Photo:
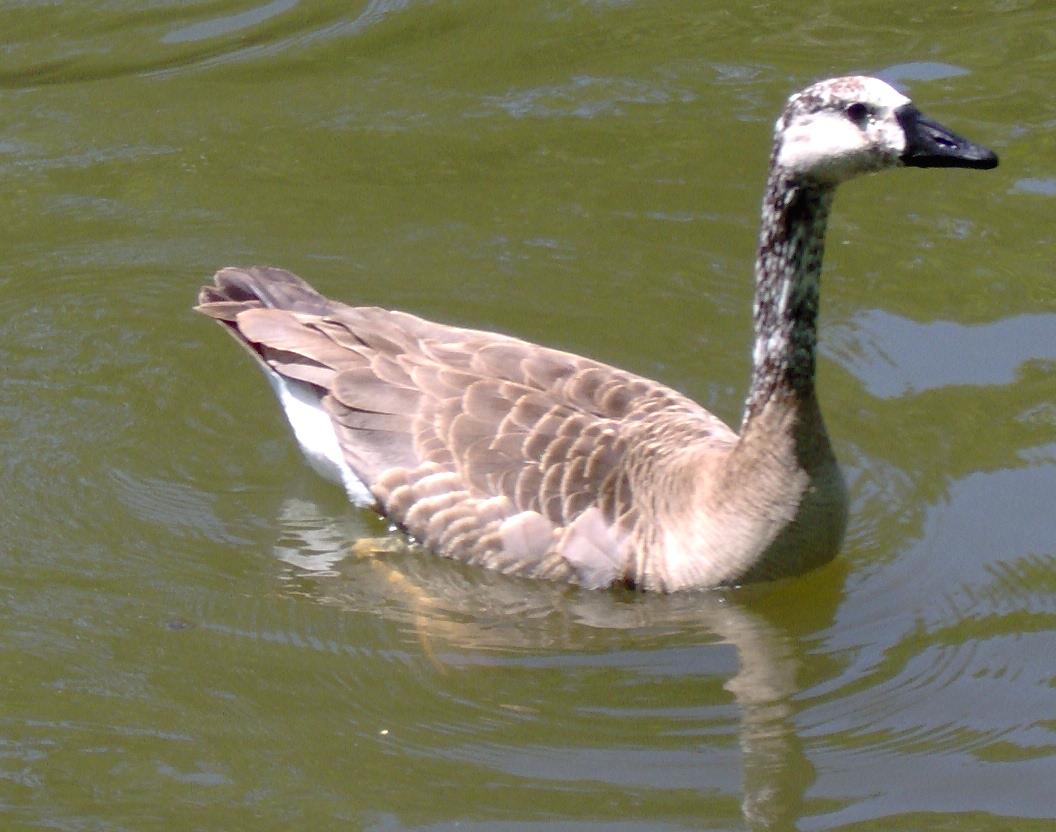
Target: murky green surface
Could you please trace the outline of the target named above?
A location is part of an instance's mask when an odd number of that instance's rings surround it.
[[[8,3],[0,7],[0,494],[0,828],[82,830],[222,829],[517,830],[803,829],[1028,830],[1056,828],[1056,276],[1052,267],[1056,207],[1056,10],[1049,3],[1001,0],[956,6],[839,0],[821,3],[500,2]],[[736,424],[749,370],[750,268],[771,125],[786,95],[813,79],[853,71],[881,72],[904,83],[925,111],[1001,153],[994,172],[904,171],[854,183],[840,192],[831,229],[823,308],[822,401],[853,491],[853,517],[844,556],[822,572],[766,590],[662,598],[587,592],[511,580],[415,554],[343,559],[349,540],[386,529],[303,466],[263,380],[229,338],[189,310],[199,283],[224,263],[281,263],[335,296],[541,340],[669,381]]]

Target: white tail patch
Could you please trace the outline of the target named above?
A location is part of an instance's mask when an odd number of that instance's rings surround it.
[[[345,459],[330,417],[323,409],[315,387],[285,378],[266,366],[266,374],[278,398],[296,439],[309,465],[323,477],[344,487],[351,501],[360,505],[373,505],[375,499],[364,483],[354,473]]]

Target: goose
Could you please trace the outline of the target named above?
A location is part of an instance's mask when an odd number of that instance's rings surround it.
[[[856,176],[895,167],[994,168],[998,156],[924,117],[905,96],[878,78],[851,76],[819,81],[789,98],[775,126],[755,268],[753,368],[739,433],[685,395],[665,385],[594,360],[500,334],[434,323],[405,312],[349,305],[326,298],[295,274],[274,267],[224,267],[200,291],[196,310],[218,322],[250,352],[267,374],[309,464],[345,488],[351,501],[374,508],[428,551],[513,575],[562,581],[593,589],[617,586],[666,592],[746,583],[802,573],[836,557],[847,525],[848,496],[822,416],[815,388],[816,328],[825,227],[836,185]]]

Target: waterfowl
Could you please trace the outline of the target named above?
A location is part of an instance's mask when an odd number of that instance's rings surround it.
[[[593,589],[622,585],[661,592],[733,584],[799,573],[835,557],[847,523],[847,492],[824,425],[815,389],[816,324],[825,227],[836,185],[858,175],[903,166],[993,169],[997,155],[922,116],[906,97],[879,79],[856,76],[823,80],[790,97],[776,124],[755,269],[753,369],[739,434],[692,400],[665,385],[596,361],[495,333],[447,326],[398,311],[346,305],[326,298],[293,273],[272,267],[223,268],[200,291],[197,310],[217,321],[253,354],[269,378],[307,459],[317,471],[343,485],[352,501],[376,508],[425,547],[439,554],[515,575],[565,581]]]

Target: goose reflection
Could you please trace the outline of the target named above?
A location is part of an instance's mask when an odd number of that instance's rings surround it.
[[[273,550],[286,567],[285,592],[348,611],[381,618],[404,633],[404,644],[420,644],[424,658],[442,679],[491,667],[578,670],[604,665],[632,678],[609,693],[606,710],[620,722],[661,715],[661,737],[642,735],[636,739],[662,767],[672,737],[687,736],[683,748],[692,749],[697,789],[710,792],[737,788],[728,771],[718,771],[729,753],[716,738],[715,721],[734,724],[741,768],[741,815],[750,828],[792,828],[804,812],[805,795],[817,775],[796,731],[796,699],[805,648],[803,635],[822,631],[831,623],[843,589],[840,565],[781,585],[778,593],[770,587],[657,596],[634,593],[584,591],[564,585],[510,578],[437,558],[424,558],[409,544],[394,545],[392,535],[375,540],[384,530],[370,528],[361,514],[351,512],[337,517],[310,500],[288,499],[281,510],[283,534]],[[705,682],[689,688],[701,692],[687,707],[671,707],[635,691],[663,674]],[[581,726],[598,708],[578,705],[574,693],[567,702],[549,702],[549,708],[571,709],[570,724]],[[501,707],[533,718],[539,716],[533,708],[513,698]],[[600,729],[591,736],[596,744],[608,742]]]

